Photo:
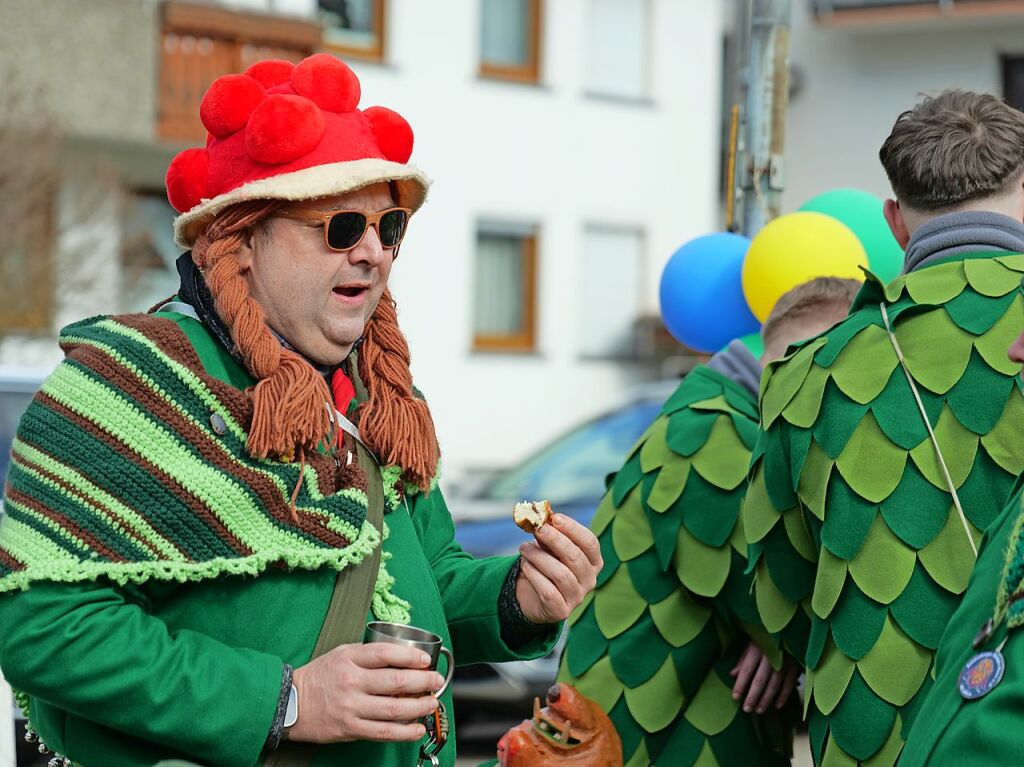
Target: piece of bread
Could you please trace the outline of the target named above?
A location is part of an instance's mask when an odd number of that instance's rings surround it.
[[[523,502],[515,504],[513,512],[513,519],[517,526],[529,533],[534,533],[547,522],[552,513],[551,504],[546,500],[537,502]]]

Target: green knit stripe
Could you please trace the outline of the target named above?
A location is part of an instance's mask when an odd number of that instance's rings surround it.
[[[55,559],[62,560],[87,556],[88,549],[80,540],[74,539],[52,520],[39,514],[9,497],[4,502],[4,514],[0,521],[0,529],[3,533],[3,547],[19,560],[26,562]]]
[[[89,503],[83,501],[79,496],[67,493],[65,489],[44,474],[33,469],[21,460],[12,464],[10,471],[10,480],[15,489],[11,490],[11,497],[17,499],[24,495],[41,508],[32,510],[41,515],[50,514],[59,517],[61,529],[88,548],[101,551],[105,548],[114,553],[116,557],[129,559],[148,558],[148,549],[131,536],[125,533]]]
[[[40,538],[34,529],[16,521],[13,526],[5,516],[0,525],[6,544],[21,551],[29,551],[32,546],[36,552],[35,557],[41,564],[13,572],[0,580],[0,594],[29,587],[32,583],[44,581],[67,583],[91,582],[99,578],[106,578],[120,585],[145,582],[151,580],[190,582],[209,580],[222,575],[240,575],[257,576],[271,564],[282,563],[290,568],[311,570],[326,567],[340,571],[361,561],[380,545],[380,533],[367,521],[353,543],[344,549],[327,549],[313,550],[295,547],[264,550],[242,558],[221,558],[200,562],[180,562],[156,561],[125,563],[113,563],[90,559],[73,559],[61,548],[40,548]]]
[[[247,456],[245,430],[197,372],[164,352],[142,332],[109,318],[96,318],[68,327],[60,337],[69,357],[47,380],[23,417],[13,449],[5,512],[0,521],[0,592],[24,587],[37,580],[79,581],[104,576],[121,583],[158,579],[199,580],[227,573],[257,574],[272,561],[299,568],[344,567],[360,561],[380,543],[380,535],[366,519],[367,495],[353,486],[324,497],[316,468],[294,464]],[[400,617],[402,605],[389,592],[388,574],[383,570],[376,591],[392,617]],[[225,435],[212,431],[211,412],[224,417]],[[289,508],[294,489],[298,488],[295,505],[300,524],[293,525]]]
[[[116,347],[130,351],[134,360],[139,362],[132,364],[133,373],[140,374],[141,370],[166,371],[167,377],[161,379],[161,383],[175,389],[182,383],[206,410],[195,413],[201,419],[214,409],[223,415],[229,432],[237,439],[244,443],[247,437],[246,429],[234,419],[223,405],[209,389],[196,372],[162,352],[154,342],[142,333],[109,317],[85,329],[79,326],[73,326],[83,342],[105,347],[112,350]],[[61,344],[74,340],[76,336],[62,334]],[[131,344],[125,344],[123,340],[129,340]]]
[[[158,395],[167,405],[177,411],[195,428],[201,431],[222,449],[225,458],[243,464],[237,457],[245,454],[246,434],[232,417],[230,410],[218,402],[204,385],[184,367],[179,365],[180,369],[196,382],[192,387],[184,374],[178,379],[178,371],[172,367],[176,362],[160,353],[153,345],[140,344],[132,350],[136,353],[131,361],[116,348],[96,338],[63,336],[61,341],[92,347],[104,353],[134,374],[138,381]],[[259,471],[274,482],[283,498],[289,498],[294,481],[289,485],[280,467],[288,465],[265,459],[258,464],[247,463],[247,467]],[[209,418],[212,411],[223,417],[227,430],[224,435],[215,435],[209,428]],[[316,500],[322,500],[313,468],[307,466],[304,483],[314,477],[310,485],[310,495]],[[172,375],[161,377],[159,381],[143,372],[143,367],[147,370],[164,370]],[[90,371],[97,379],[127,395],[123,389],[108,381],[101,374]],[[90,369],[83,365],[84,370]]]
[[[100,414],[102,428],[118,435],[120,442],[133,453],[153,461],[174,480],[186,487],[223,521],[230,531],[249,545],[276,542],[277,527],[266,517],[266,510],[254,503],[252,497],[233,479],[227,481],[221,472],[200,459],[174,436],[169,429],[158,424],[131,404],[71,366],[64,366],[61,375],[53,375],[43,387],[43,391],[68,408],[86,417],[90,414]]]
[[[96,348],[136,374],[139,381],[161,397],[165,404],[178,412],[222,451],[223,459],[235,463],[244,470],[256,471],[274,483],[283,501],[287,502],[298,479],[296,466],[268,459],[251,459],[245,449],[246,436],[232,419],[229,413],[190,370],[160,352],[153,343],[137,332],[111,321],[100,324],[121,331],[134,344],[136,339],[142,339],[132,349],[141,359],[132,362],[114,347],[97,338],[65,335],[64,340]],[[298,502],[305,513],[318,513],[332,528],[336,528],[335,512],[324,503],[315,469],[306,464]],[[348,508],[349,529],[338,531],[353,535],[364,516],[365,499]],[[209,417],[211,409],[223,416],[229,433],[216,436],[209,428]],[[172,375],[153,378],[140,371],[168,369]],[[103,385],[113,387],[120,393],[128,394],[100,374],[91,372]],[[191,446],[198,459],[203,460],[197,447]],[[190,395],[197,392],[204,394],[200,400]],[[115,341],[124,344],[119,336]],[[189,384],[183,391],[182,383]],[[253,502],[261,503],[256,496]]]
[[[18,439],[36,446],[45,446],[55,461],[87,473],[91,480],[119,498],[124,504],[145,514],[152,526],[176,548],[187,550],[191,558],[206,559],[237,554],[233,546],[222,540],[213,530],[202,529],[205,525],[189,506],[190,497],[168,486],[142,464],[137,456],[126,455],[98,435],[83,429],[73,428],[68,419],[43,404],[38,398],[30,404],[19,426]],[[58,440],[52,435],[62,435]]]
[[[130,452],[150,459],[182,487],[186,487],[248,547],[253,550],[292,545],[292,541],[303,536],[298,530],[272,518],[268,510],[256,501],[252,492],[236,480],[227,478],[223,472],[201,458],[172,432],[105,387],[68,365],[63,377],[51,385],[44,386],[44,391],[66,406],[85,416],[90,413],[102,413],[102,427],[119,435],[119,440]]]
[[[148,520],[97,485],[75,469],[54,459],[20,440],[16,439],[12,447],[12,457],[22,463],[26,471],[32,472],[30,466],[33,464],[57,477],[79,495],[82,503],[87,503],[98,513],[103,515],[109,524],[116,526],[125,526],[154,547],[166,558],[175,559],[181,556],[176,546],[170,543],[149,524]]]

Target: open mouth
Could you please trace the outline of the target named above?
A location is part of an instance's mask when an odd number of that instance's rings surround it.
[[[550,715],[546,716],[541,713],[539,699],[535,698],[534,707],[533,727],[537,732],[553,743],[562,747],[573,748],[580,745],[582,741],[571,734],[571,723],[568,719],[560,723]]]
[[[353,299],[362,297],[368,292],[369,287],[365,285],[343,285],[332,288],[335,294],[345,298]]]

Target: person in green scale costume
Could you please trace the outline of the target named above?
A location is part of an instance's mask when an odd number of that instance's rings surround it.
[[[559,675],[606,710],[621,737],[626,765],[685,767],[695,764],[729,767],[789,764],[792,718],[768,708],[783,708],[797,676],[791,660],[783,671],[781,654],[774,654],[775,671],[750,636],[766,640],[750,591],[742,530],[737,526],[751,450],[757,433],[756,399],[763,362],[781,356],[790,343],[816,334],[845,317],[860,283],[851,279],[820,278],[796,287],[781,298],[762,328],[765,350],[760,362],[738,340],[687,375],[614,478],[591,525],[599,537],[605,562],[597,587],[573,615]]]
[[[885,216],[906,253],[904,273],[887,286],[869,276],[847,319],[767,369],[760,398],[761,428],[742,513],[758,608],[765,626],[803,664],[812,756],[817,765],[894,765],[931,684],[934,654],[944,629],[965,591],[981,534],[993,520],[1024,465],[1018,437],[1024,427],[1024,401],[1018,379],[1020,365],[1004,352],[1024,321],[1024,254],[1024,115],[991,96],[947,90],[900,115],[879,153],[897,199],[885,202]]]
[[[209,136],[205,148],[182,151],[167,169],[168,198],[178,211],[175,236],[190,251],[179,260],[180,294],[150,314],[92,318],[69,326],[60,335],[67,358],[43,385],[17,430],[0,532],[0,666],[27,710],[33,734],[56,753],[52,765],[138,767],[174,761],[220,767],[377,765],[407,767],[431,750],[423,721],[434,721],[442,679],[422,650],[364,640],[367,619],[411,624],[437,634],[459,663],[535,658],[551,650],[562,621],[593,586],[601,563],[598,541],[586,528],[556,514],[519,557],[473,560],[453,541],[453,523],[436,483],[439,452],[429,410],[412,386],[408,352],[386,284],[411,214],[423,203],[428,182],[408,161],[414,136],[399,114],[378,106],[359,111],[359,80],[335,57],[320,53],[301,62],[265,61],[212,83],[199,110]],[[433,763],[454,765],[455,745],[450,741]]]
[[[943,634],[936,657],[936,678],[915,720],[900,761],[901,767],[918,767],[956,764],[965,767],[993,767],[1020,763],[1024,749],[1024,735],[1019,717],[1024,703],[1024,643],[1020,629],[1024,622],[1024,513],[1022,509],[1023,481],[1019,479],[1004,509],[985,533],[979,557],[963,600]],[[1024,363],[1024,333],[1020,334],[1009,349],[1009,358],[1017,364]]]

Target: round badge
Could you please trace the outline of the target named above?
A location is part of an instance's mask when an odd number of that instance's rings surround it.
[[[962,697],[968,700],[978,699],[985,695],[998,685],[1002,678],[1005,670],[1005,662],[1001,653],[997,651],[988,651],[977,654],[967,661],[959,679],[959,690]]]

